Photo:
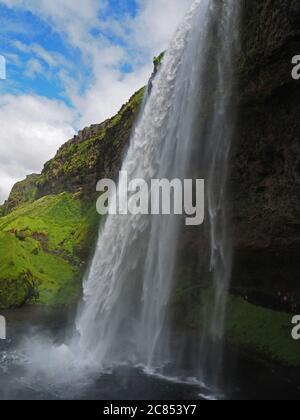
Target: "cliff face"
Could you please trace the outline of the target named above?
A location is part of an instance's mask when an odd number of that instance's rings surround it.
[[[18,183],[14,186],[8,199],[2,207],[0,215],[5,215],[24,203],[31,202],[48,195],[56,195],[66,191],[90,202],[95,199],[97,181],[102,178],[115,178],[117,172],[121,165],[122,157],[129,140],[131,131],[146,89],[142,88],[124,105],[116,116],[100,124],[93,125],[82,130],[59,149],[55,157],[45,164],[42,173],[28,176],[25,180]]]
[[[40,175],[37,174],[27,175],[26,179],[15,184],[12,189],[8,199],[3,206],[0,206],[0,216],[4,215],[10,212],[15,208],[27,202],[35,200],[37,192],[37,184],[39,180]]]
[[[299,285],[300,271],[300,187],[300,82],[292,79],[292,57],[300,54],[300,1],[286,0],[244,0],[241,25],[241,52],[236,67],[236,75],[238,99],[238,117],[236,135],[229,164],[230,169],[229,188],[234,253],[232,287],[228,296],[227,314],[225,322],[225,338],[228,344],[249,355],[290,366],[300,366],[299,343],[291,340],[292,314],[300,313],[300,289]],[[200,329],[205,306],[215,305],[207,292],[209,285],[209,274],[206,269],[197,265],[199,251],[203,257],[208,248],[203,240],[203,230],[199,229],[195,232],[190,230],[184,235],[181,245],[183,256],[180,266],[177,291],[174,297],[174,315],[175,325],[182,328]],[[208,285],[203,285],[203,278],[208,277]]]
[[[131,131],[143,99],[144,89],[140,89],[128,102],[115,117],[100,124],[86,128],[60,148],[55,157],[45,165],[41,175],[31,175],[14,186],[6,203],[1,207],[0,220],[0,309],[19,307],[28,302],[54,306],[70,304],[77,300],[81,292],[82,278],[90,254],[93,249],[100,219],[96,212],[95,202],[96,198],[96,184],[99,179],[116,177],[129,140]]]
[[[233,216],[235,249],[234,286],[258,289],[271,294],[290,293],[290,298],[300,300],[300,290],[298,283],[300,268],[298,258],[300,250],[300,139],[300,82],[292,79],[292,57],[300,53],[300,8],[298,0],[253,0],[244,2],[244,11],[242,27],[242,57],[239,65],[240,93],[238,131],[232,158],[231,186],[233,203]]]
[[[119,168],[120,168],[123,155],[130,136],[131,130],[136,117],[145,92],[144,87],[134,95],[127,104],[123,106],[117,115],[101,124],[92,126],[83,130],[76,136],[61,147],[54,159],[46,163],[38,184],[37,197],[40,197],[51,194],[58,194],[65,191],[76,194],[80,197],[90,201],[96,198],[96,184],[99,179],[106,178],[114,179]]]
[[[232,208],[234,251],[232,294],[229,298],[226,325],[226,337],[230,344],[249,354],[291,366],[300,366],[299,344],[291,339],[291,315],[300,312],[300,289],[299,285],[300,271],[300,138],[300,82],[292,79],[292,57],[300,54],[300,4],[298,0],[245,0],[242,23],[241,58],[238,65],[239,73],[239,114],[236,138],[232,154],[230,184]]]

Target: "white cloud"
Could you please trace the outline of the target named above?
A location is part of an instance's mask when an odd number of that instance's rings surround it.
[[[16,41],[15,47],[26,53],[32,53],[33,57],[27,65],[27,74],[32,77],[42,70],[44,64],[55,69],[63,83],[65,91],[80,117],[76,122],[76,128],[80,129],[92,123],[98,123],[117,112],[121,105],[128,100],[131,94],[147,82],[152,70],[152,57],[166,48],[173,33],[193,0],[138,0],[139,11],[136,17],[127,16],[120,22],[113,18],[102,22],[99,18],[99,10],[105,11],[107,0],[0,0],[9,7],[18,7],[30,11],[49,23],[54,31],[60,34],[67,44],[81,52],[85,65],[90,68],[93,78],[87,81],[83,93],[80,73],[75,80],[69,71],[69,66],[73,63],[67,63],[64,57],[54,51],[47,51],[38,44],[26,45]],[[0,201],[8,192],[14,181],[23,177],[28,173],[40,170],[43,163],[51,157],[59,146],[71,136],[73,113],[60,103],[36,97],[24,96],[7,96],[0,101],[0,175],[2,180],[0,188]],[[96,37],[90,34],[92,29],[113,33],[123,40],[122,46],[116,45],[104,36]],[[119,64],[129,62],[133,65],[133,73],[123,74]]]
[[[44,76],[46,72],[44,67],[40,61],[36,59],[32,59],[27,62],[25,70],[25,76],[30,78],[34,78],[39,75],[44,74]]]
[[[51,68],[65,67],[69,68],[70,64],[63,56],[63,55],[55,51],[51,51],[47,50],[40,45],[36,44],[27,45],[17,40],[12,43],[18,50],[24,53],[34,55],[46,64]]]
[[[101,78],[98,78],[95,84],[86,93],[83,97],[78,97],[75,101],[77,109],[84,110],[84,112],[82,112],[79,124],[83,127],[92,123],[96,123],[104,120],[117,112],[120,108],[120,104],[126,103],[132,94],[142,87],[149,78],[149,75],[152,70],[152,65],[144,67],[132,74],[126,75],[120,78],[119,72],[107,71],[103,71]]]
[[[141,8],[141,12],[133,22],[133,29],[134,39],[132,40],[135,44],[147,49],[156,54],[167,48],[168,45],[173,34],[180,23],[184,15],[193,2],[193,0],[138,0]]]
[[[71,96],[74,104],[82,116],[79,122],[79,127],[101,121],[116,113],[120,107],[133,93],[147,82],[152,71],[152,58],[167,48],[173,34],[193,0],[139,0],[139,12],[136,17],[123,19],[122,24],[115,20],[108,20],[104,22],[98,22],[98,27],[104,30],[108,29],[124,41],[128,48],[103,44],[103,40],[99,41],[89,40],[86,44],[83,39],[87,39],[84,35],[81,40],[82,51],[91,57],[95,79],[94,84],[82,95],[76,94],[76,90],[72,89]],[[134,66],[134,73],[123,75],[118,68],[118,64],[123,61],[130,60]],[[133,56],[129,56],[131,49]]]
[[[121,22],[113,18],[103,21],[99,20],[99,11],[105,11],[108,5],[106,0],[0,0],[8,6],[21,8],[29,10],[52,25],[53,30],[61,34],[72,47],[78,48],[84,58],[85,64],[91,68],[94,79],[93,85],[87,84],[83,94],[79,76],[76,80],[68,73],[67,64],[59,54],[47,51],[36,44],[28,46],[16,41],[15,46],[24,52],[31,52],[49,65],[60,69],[59,75],[64,85],[66,92],[82,117],[78,123],[78,129],[83,124],[87,125],[98,122],[114,114],[133,92],[146,83],[151,73],[151,63],[153,56],[166,49],[173,33],[193,0],[138,0],[139,12],[135,17],[125,17]],[[125,46],[114,45],[103,36],[96,38],[90,34],[92,29],[107,30],[123,39]],[[118,70],[119,64],[130,60],[134,66],[134,74],[124,75]]]
[[[72,122],[74,115],[71,110],[61,103],[36,96],[26,95],[12,96],[14,95],[3,95],[0,100],[0,202],[6,199],[13,184],[18,180],[22,179],[28,174],[41,171],[43,165],[67,139],[72,137],[74,133],[72,126]]]
[[[106,0],[50,0],[1,0],[2,3],[9,7],[15,7],[27,10],[38,16],[50,24],[53,28],[57,32],[65,35],[70,43],[80,48],[85,48],[87,42],[90,38],[89,32],[94,26],[98,24],[98,14],[101,9],[106,7]]]

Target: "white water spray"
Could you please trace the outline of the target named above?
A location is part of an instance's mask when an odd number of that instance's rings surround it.
[[[161,68],[156,76],[139,121],[132,135],[130,147],[122,167],[131,179],[141,178],[150,183],[151,179],[184,179],[193,175],[206,180],[207,231],[209,231],[207,245],[211,258],[210,264],[202,261],[212,273],[212,288],[215,297],[213,307],[205,312],[199,356],[201,369],[196,369],[194,376],[205,375],[204,363],[211,370],[209,353],[216,360],[221,358],[220,343],[222,339],[226,297],[231,271],[231,248],[227,233],[227,219],[225,207],[227,171],[228,160],[234,125],[234,113],[232,107],[233,75],[233,55],[237,40],[238,0],[196,0],[179,28],[164,58]],[[174,360],[171,303],[176,285],[175,276],[179,244],[182,231],[182,218],[178,216],[117,215],[108,217],[100,234],[94,258],[84,285],[84,303],[76,323],[80,334],[79,346],[82,357],[102,368],[118,363],[129,362],[140,364],[157,371],[165,364]]]

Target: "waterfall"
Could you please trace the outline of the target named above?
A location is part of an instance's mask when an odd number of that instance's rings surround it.
[[[130,179],[142,178],[148,182],[152,179],[182,179],[194,177],[206,179],[206,215],[205,228],[196,234],[202,235],[205,251],[199,251],[199,276],[196,280],[197,284],[208,284],[209,296],[213,295],[213,304],[203,307],[201,335],[197,339],[199,346],[196,351],[195,376],[208,376],[207,371],[218,365],[221,354],[226,295],[231,275],[231,246],[227,230],[226,187],[229,153],[233,134],[235,113],[232,105],[234,52],[237,44],[238,0],[196,0],[175,34],[161,66],[132,135],[129,149],[123,163],[122,171],[126,171]],[[79,348],[84,358],[104,368],[120,362],[140,364],[159,372],[170,362],[176,367],[177,350],[175,342],[176,328],[172,319],[172,303],[175,290],[180,281],[177,270],[182,236],[189,227],[183,227],[182,216],[109,215],[101,229],[94,257],[84,283],[84,300],[77,319],[77,327],[80,336]]]

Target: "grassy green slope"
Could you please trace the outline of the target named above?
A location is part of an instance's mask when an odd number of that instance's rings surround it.
[[[46,164],[41,175],[31,175],[15,185],[6,203],[0,207],[0,309],[19,307],[27,303],[33,303],[56,306],[69,304],[75,301],[80,295],[83,274],[98,230],[99,218],[96,212],[96,182],[100,179],[114,176],[120,165],[124,149],[128,143],[131,130],[143,99],[145,88],[139,91],[124,105],[116,116],[98,126],[96,134],[86,128],[84,136],[72,139],[61,147],[54,158]]]
[[[266,360],[271,360],[283,365],[299,367],[300,363],[299,343],[293,340],[291,335],[292,327],[292,314],[276,311],[261,307],[251,304],[240,298],[230,297],[228,303],[226,323],[226,338],[230,344],[247,353],[256,355]]]
[[[300,367],[300,361],[299,342],[292,339],[292,331],[293,327],[292,322],[293,314],[269,309],[264,307],[252,304],[240,297],[236,297],[230,294],[228,296],[225,325],[225,338],[229,346],[251,357],[263,361],[274,362],[283,366],[296,367]],[[210,311],[214,304],[214,293],[208,289],[204,289],[187,284],[184,288],[178,288],[174,301],[174,321],[179,328],[186,330],[187,328],[199,331],[203,326],[205,318],[205,314]]]
[[[81,267],[85,261],[94,237],[98,220],[94,206],[85,205],[69,193],[63,193],[57,196],[47,196],[33,203],[26,204],[18,208],[7,216],[0,218],[0,308],[6,308],[20,306],[29,301],[34,301],[41,304],[59,305],[72,303],[79,295],[81,284],[79,277]]]

